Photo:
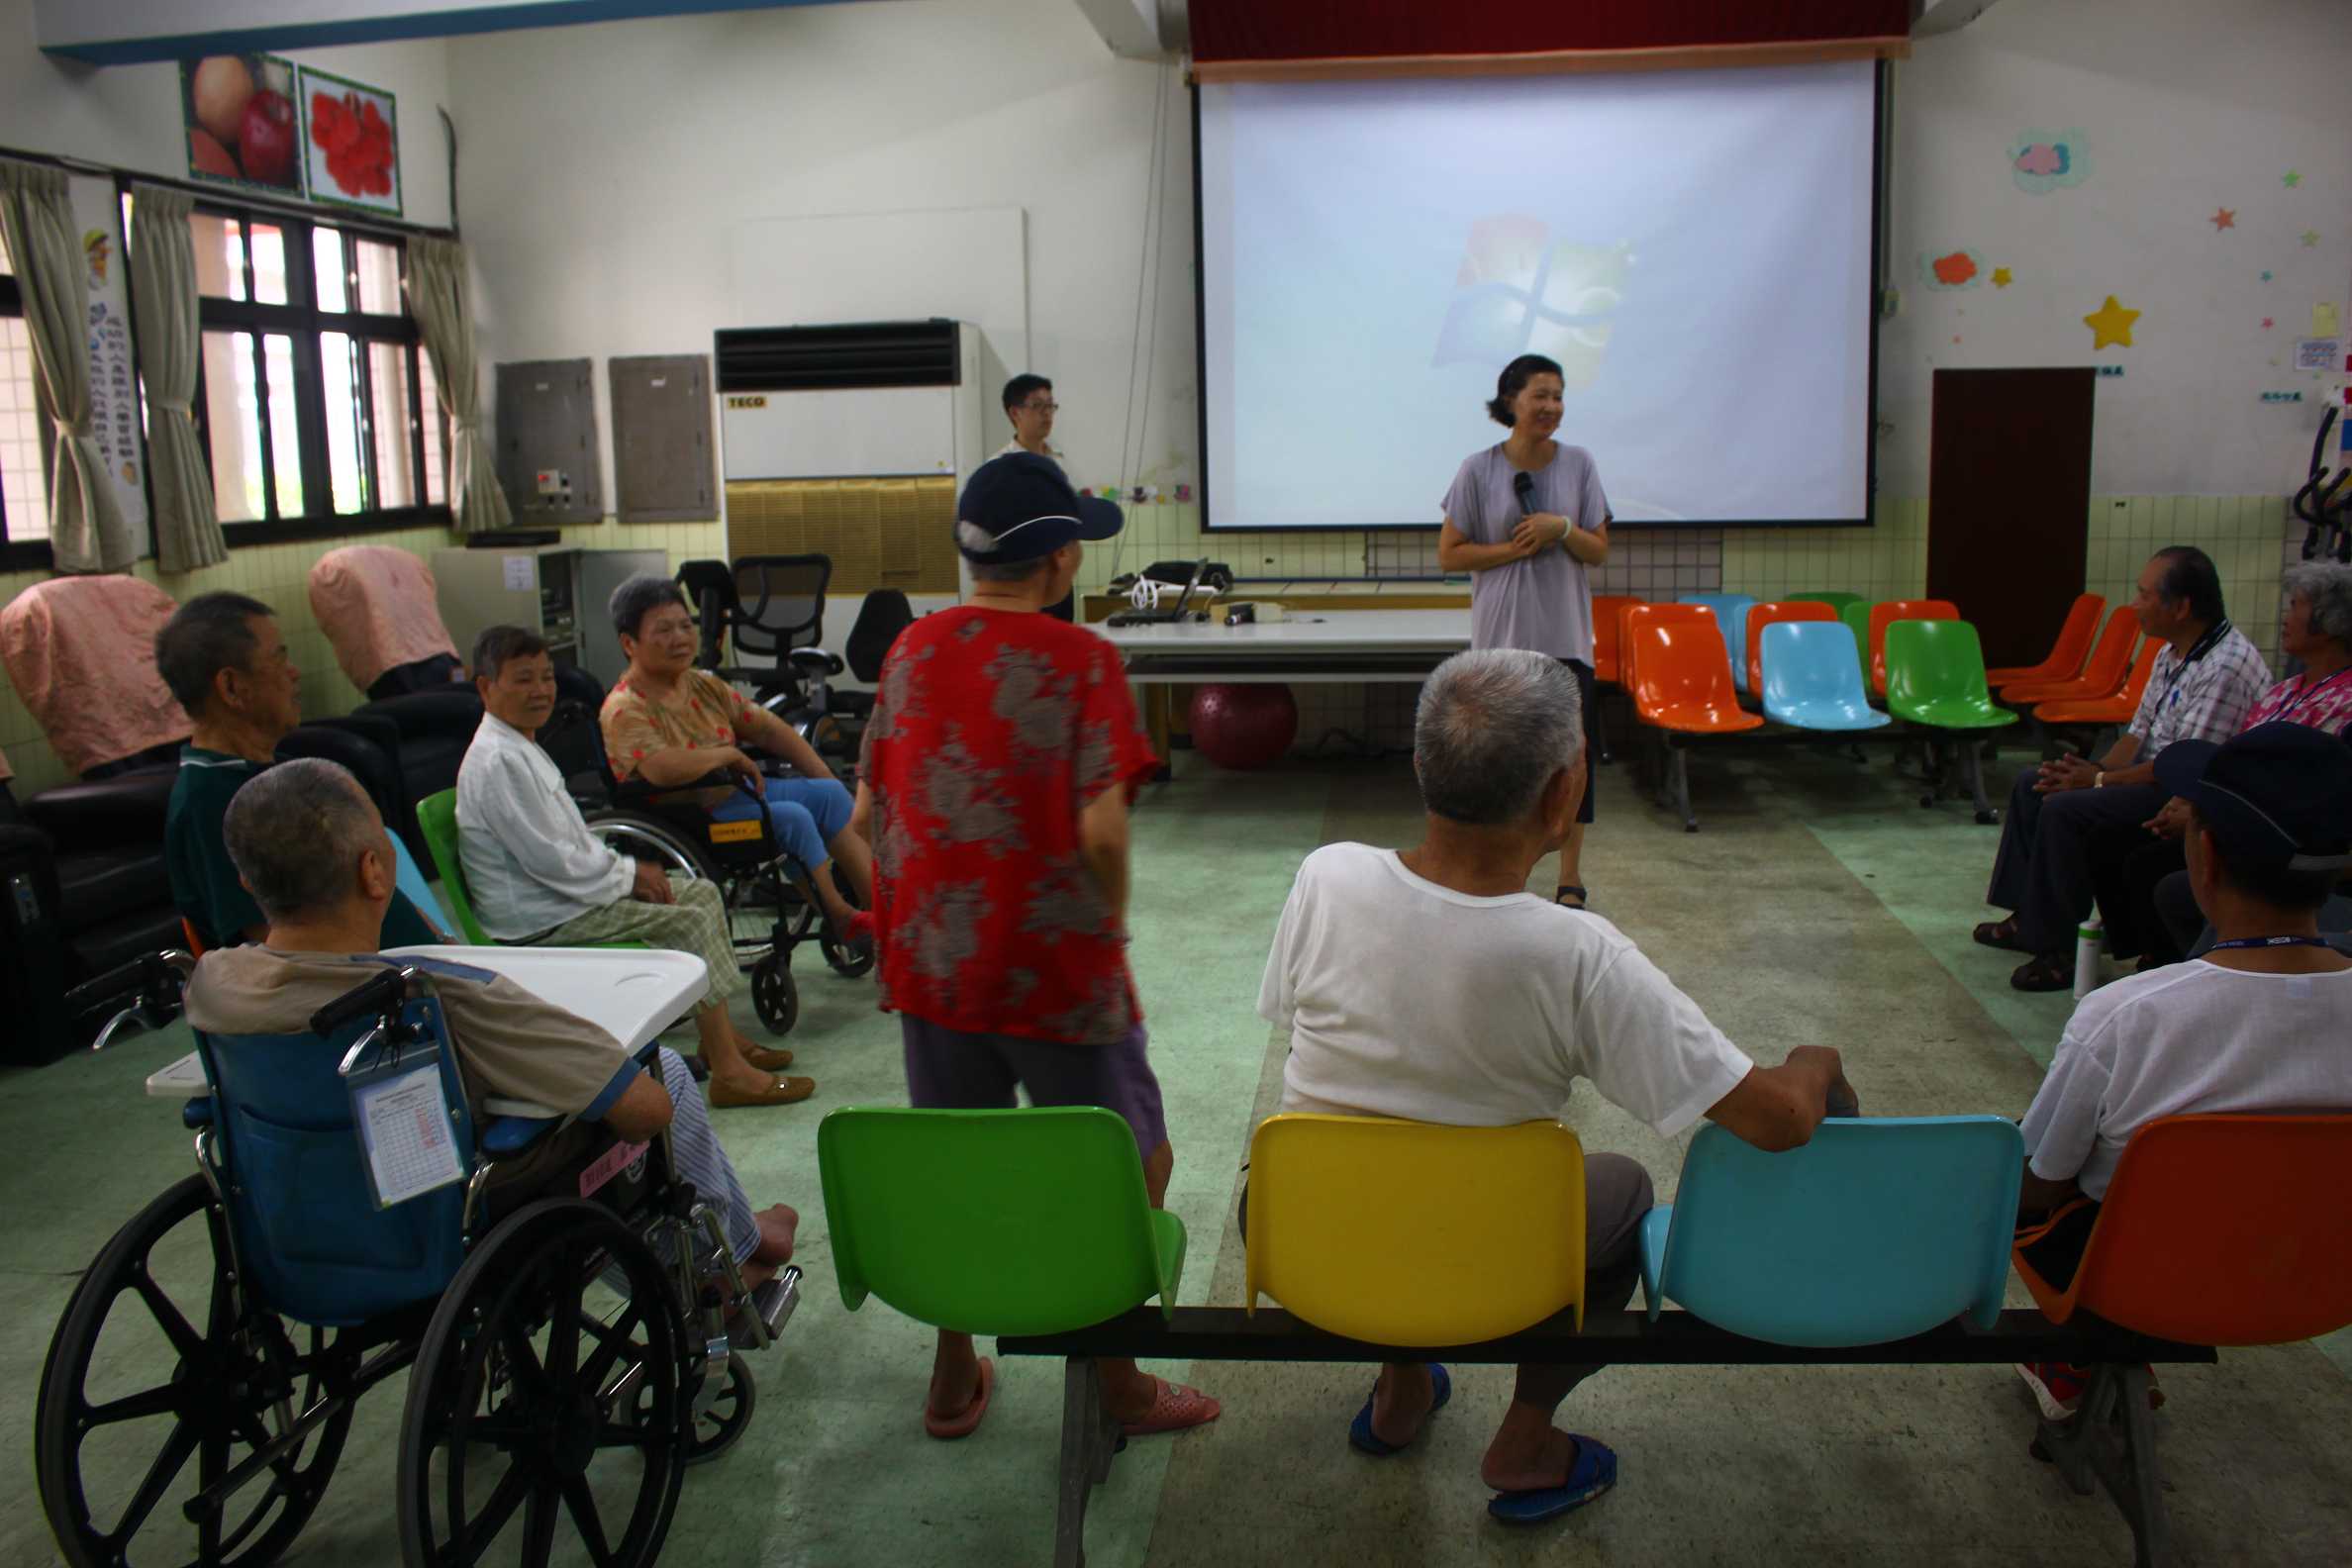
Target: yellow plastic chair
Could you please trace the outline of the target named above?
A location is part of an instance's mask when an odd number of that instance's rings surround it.
[[[1319,1329],[1372,1343],[1417,1347],[1477,1343],[1526,1329],[1570,1308],[1581,1330],[1586,1257],[1584,1161],[1576,1134],[1556,1120],[1497,1127],[1458,1127],[1385,1119],[1282,1114],[1263,1123],[1252,1136],[1244,1282],[1249,1313],[1264,1293]]]

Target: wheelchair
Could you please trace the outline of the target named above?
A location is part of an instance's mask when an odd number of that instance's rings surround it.
[[[774,1034],[788,1033],[798,1019],[799,992],[791,967],[791,953],[802,942],[815,940],[830,967],[846,978],[862,977],[874,966],[871,946],[851,944],[824,920],[810,884],[811,871],[780,844],[757,789],[739,775],[718,772],[687,788],[730,787],[760,803],[749,819],[717,823],[699,805],[662,803],[661,792],[637,781],[622,783],[612,772],[597,720],[603,689],[587,672],[564,668],[558,674],[562,697],[539,737],[581,808],[588,830],[617,852],[657,862],[666,870],[716,883],[728,910],[737,960],[750,975],[752,1002],[762,1025]],[[843,885],[843,896],[855,902],[854,891]]]
[[[364,1392],[407,1372],[393,1492],[405,1568],[494,1560],[544,1566],[552,1555],[636,1568],[657,1560],[690,1464],[716,1458],[743,1436],[757,1392],[741,1353],[773,1344],[799,1300],[797,1267],[747,1290],[715,1211],[671,1167],[666,1139],[636,1146],[549,1116],[469,1115],[429,971],[388,967],[313,1016],[307,1035],[197,1037],[209,1091],[182,1113],[196,1135],[196,1172],[166,1190],[109,1240],[70,1297],[41,1373],[34,1435],[38,1495],[65,1561],[79,1568],[169,1560],[222,1568],[262,1568],[286,1550],[324,1497]],[[385,1207],[385,1127],[403,1123],[440,1127],[448,1181]],[[176,1009],[189,958],[155,954],[91,984],[157,1010]],[[391,1083],[414,1101],[366,1144],[353,1099],[358,1083]]]

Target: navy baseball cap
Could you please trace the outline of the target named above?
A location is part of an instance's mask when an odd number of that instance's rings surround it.
[[[1058,465],[1037,454],[1022,451],[998,456],[981,465],[966,482],[957,505],[957,544],[965,557],[980,564],[1004,564],[1037,559],[1074,540],[1098,540],[1115,537],[1123,527],[1122,512],[1108,499],[1079,497]]]
[[[2174,795],[2189,800],[2230,863],[2295,871],[2333,871],[2352,866],[2352,747],[2321,731],[2288,722],[2272,722],[2245,731],[2222,743],[2182,739],[2165,748],[2154,760],[2157,782]]]

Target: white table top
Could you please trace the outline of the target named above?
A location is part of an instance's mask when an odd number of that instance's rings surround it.
[[[537,995],[604,1028],[634,1053],[682,1015],[706,987],[706,966],[699,956],[671,950],[445,945],[421,945],[387,949],[384,956],[434,958],[494,971]],[[207,1091],[197,1054],[191,1052],[146,1080],[148,1096],[184,1099]],[[485,1109],[508,1111],[503,1102]]]
[[[1190,657],[1311,657],[1320,653],[1457,652],[1470,646],[1470,611],[1464,609],[1347,610],[1280,622],[1227,627],[1215,617],[1208,623],[1152,624],[1119,627],[1098,624],[1094,629],[1127,654],[1180,654]]]

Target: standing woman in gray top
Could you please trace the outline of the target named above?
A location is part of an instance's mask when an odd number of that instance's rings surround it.
[[[1522,354],[1504,368],[1488,413],[1511,432],[1503,441],[1466,457],[1444,499],[1437,554],[1441,570],[1473,573],[1472,648],[1506,647],[1538,651],[1564,661],[1578,680],[1586,738],[1587,790],[1561,851],[1556,901],[1581,909],[1587,901],[1579,864],[1585,827],[1593,820],[1593,767],[1599,725],[1593,675],[1594,639],[1590,570],[1609,555],[1608,503],[1590,453],[1552,440],[1563,414],[1562,367],[1543,355]]]

